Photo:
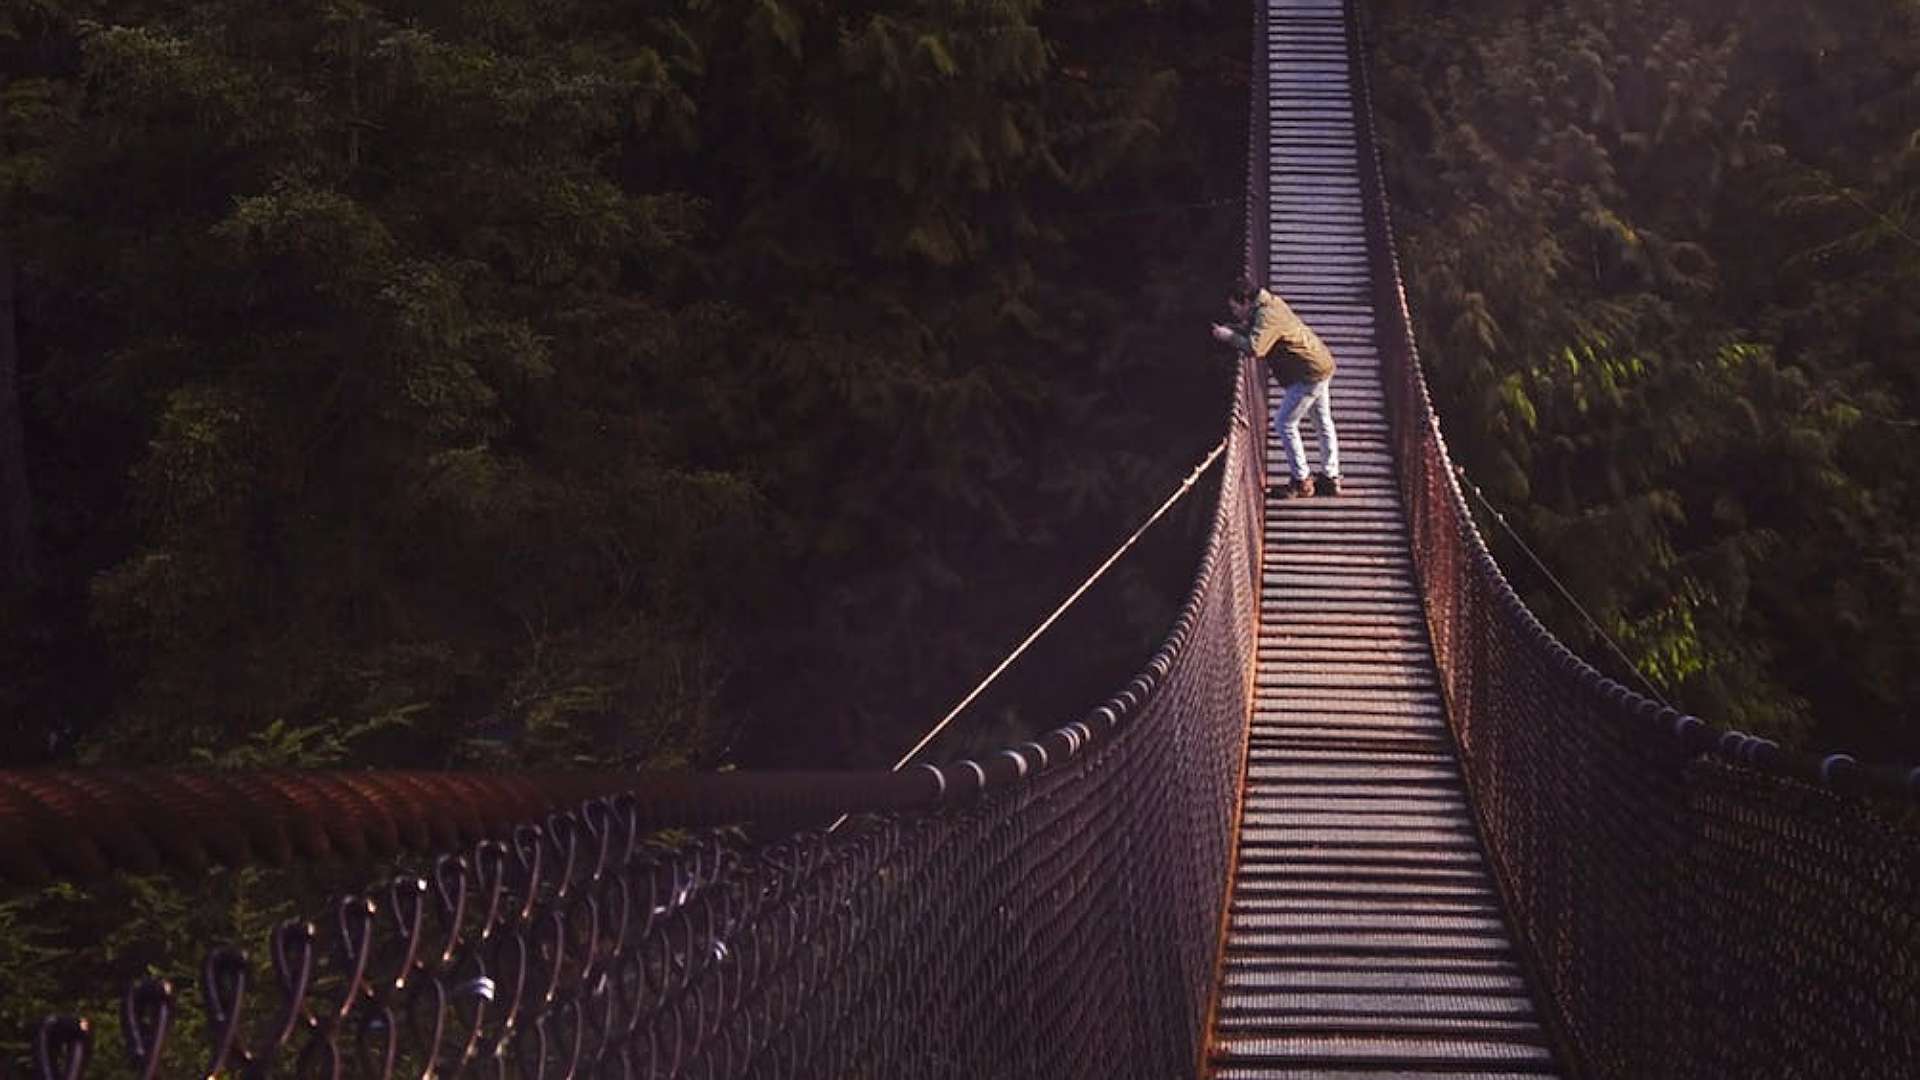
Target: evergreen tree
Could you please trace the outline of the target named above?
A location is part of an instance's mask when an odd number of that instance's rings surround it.
[[[1901,396],[1914,353],[1909,305],[1899,304],[1918,246],[1900,237],[1916,190],[1910,164],[1919,34],[1912,8],[1865,2],[1831,6],[1638,0],[1532,7],[1487,2],[1454,5],[1444,17],[1384,4],[1377,49],[1383,131],[1421,344],[1455,451],[1645,675],[1689,709],[1749,728],[1877,755],[1920,756],[1920,734],[1906,713],[1920,609],[1911,604],[1911,397]],[[1529,599],[1591,656],[1602,644],[1538,581]]]

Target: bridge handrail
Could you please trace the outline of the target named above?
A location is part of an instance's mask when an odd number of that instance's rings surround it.
[[[83,880],[113,873],[410,857],[396,876],[317,906],[270,933],[271,979],[232,947],[208,952],[190,996],[163,979],[137,979],[123,993],[118,1024],[135,1074],[336,1074],[351,1056],[365,1075],[426,1074],[515,1059],[529,1075],[774,1076],[1180,1074],[1195,1062],[1219,933],[1253,669],[1258,595],[1264,381],[1245,362],[1235,373],[1218,500],[1194,584],[1162,647],[1128,685],[1081,720],[981,759],[893,772],[680,775],[86,771],[0,772],[0,883]],[[93,1027],[75,1016],[40,1023],[33,1044],[37,1075],[79,1077],[92,1053]],[[663,846],[657,829],[747,822],[783,836],[769,844],[710,829]],[[190,998],[200,999],[206,1045],[186,1048],[166,1037]],[[847,811],[859,816],[837,833],[820,826]]]
[[[1551,1024],[1581,1073],[1600,1076],[1911,1076],[1920,1065],[1920,840],[1913,810],[1920,770],[1861,766],[1845,755],[1803,753],[1663,707],[1598,672],[1547,631],[1506,580],[1479,533],[1449,458],[1420,364],[1385,195],[1358,0],[1346,0],[1359,101],[1363,190],[1376,292],[1376,329],[1414,558],[1449,716],[1484,842]]]

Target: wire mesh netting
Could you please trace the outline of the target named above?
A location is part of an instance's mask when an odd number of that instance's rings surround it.
[[[98,1053],[130,1062],[136,1074],[383,1076],[473,1072],[514,1076],[899,1077],[1174,1076],[1192,1071],[1218,935],[1254,650],[1260,463],[1247,417],[1263,415],[1253,367],[1239,373],[1214,524],[1195,584],[1168,640],[1139,677],[1084,720],[983,760],[897,774],[681,779],[678,788],[596,796],[546,815],[554,792],[618,791],[617,777],[554,780],[367,773],[316,777],[0,775],[0,869],[13,879],[82,878],[115,870],[436,850],[419,867],[277,927],[261,964],[232,948],[213,949],[198,972],[135,982],[120,1005],[125,1046],[95,1047],[84,1019],[51,1017],[35,1032],[34,1072],[78,1077]],[[659,826],[765,818],[819,821],[768,845],[715,829],[660,843]],[[823,827],[839,810],[865,808],[840,829]]]
[[[1769,741],[1710,726],[1641,697],[1597,672],[1550,635],[1520,600],[1488,552],[1462,496],[1420,371],[1376,156],[1362,152],[1377,294],[1377,319],[1403,496],[1437,664],[1483,837],[1501,880],[1509,914],[1574,1062],[1585,1075],[1618,1077],[1911,1076],[1920,1071],[1920,840],[1911,810],[1920,770],[1862,769],[1845,757],[1785,753]],[[1358,116],[1371,128],[1363,56],[1357,56],[1363,102]]]

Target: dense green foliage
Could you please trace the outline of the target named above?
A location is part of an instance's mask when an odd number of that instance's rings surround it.
[[[9,573],[0,700],[8,759],[162,763],[225,757],[422,764],[873,762],[912,738],[1159,496],[1218,426],[1225,371],[1186,337],[1236,250],[1244,65],[1244,19],[1191,2],[684,0],[675,3],[175,0],[35,0],[0,13],[0,222],[17,268],[18,400],[22,408],[34,575]],[[1113,589],[1098,638],[1054,658],[1072,669],[1038,703],[1067,714],[1096,700],[1165,628],[1193,547],[1188,520],[1185,570]]]
[[[1554,4],[1467,0],[1445,7],[1388,1],[1372,6],[1377,106],[1417,332],[1448,438],[1470,475],[1662,693],[1701,716],[1877,757],[1920,758],[1920,727],[1909,706],[1920,694],[1920,6],[1895,0],[1802,4],[1763,0],[1583,0]],[[1495,531],[1495,546],[1549,622],[1605,667],[1603,643]]]

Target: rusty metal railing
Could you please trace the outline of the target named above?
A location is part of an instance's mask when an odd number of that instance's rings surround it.
[[[1509,910],[1561,1036],[1582,1074],[1613,1077],[1910,1076],[1920,1073],[1920,833],[1914,826],[1920,770],[1860,766],[1847,756],[1802,753],[1665,708],[1600,674],[1554,638],[1516,596],[1477,531],[1447,453],[1417,356],[1374,136],[1364,51],[1356,35],[1353,60],[1361,76],[1362,166],[1374,272],[1377,326],[1413,552],[1449,713],[1476,810]]]
[[[1190,594],[1165,643],[1138,677],[1083,719],[985,758],[887,773],[705,775],[361,773],[0,773],[0,878],[17,885],[99,879],[115,873],[394,859],[392,874],[277,926],[265,944],[266,963],[232,945],[211,949],[195,970],[133,980],[112,1012],[104,999],[37,1026],[30,1065],[42,1077],[79,1077],[101,1052],[121,1058],[136,1075],[446,1075],[727,1077],[1164,1076],[1192,1068],[1217,939],[1257,616],[1262,384],[1245,364],[1237,375],[1213,527]],[[772,844],[714,827],[747,822]],[[101,1026],[118,1027],[114,1045],[94,1045]],[[837,832],[823,826],[843,812],[857,815]]]

